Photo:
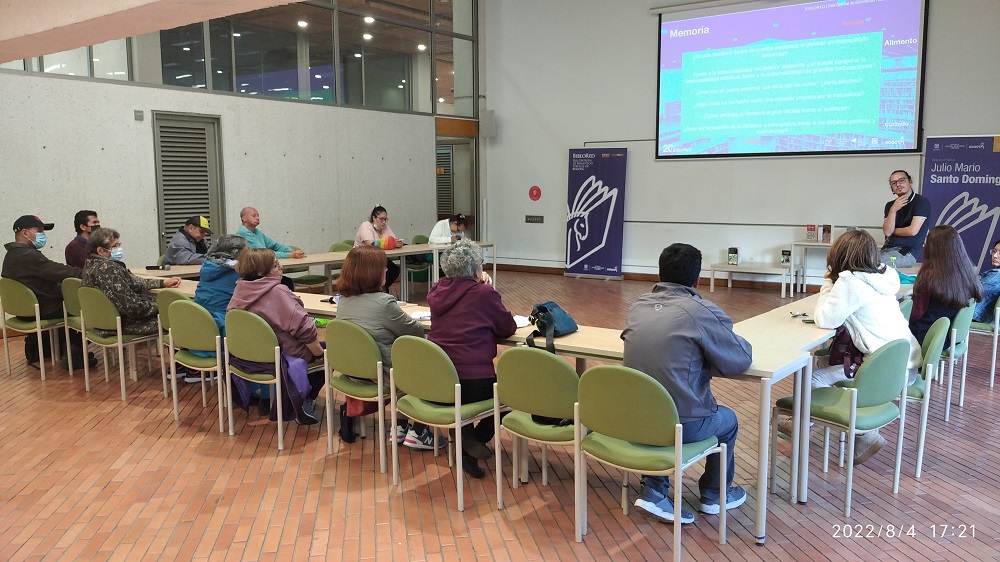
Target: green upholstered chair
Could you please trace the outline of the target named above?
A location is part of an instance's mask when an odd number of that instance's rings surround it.
[[[577,400],[579,377],[571,365],[562,358],[539,349],[524,347],[515,347],[501,354],[497,364],[497,381],[494,385],[494,417],[498,444],[501,427],[512,434],[513,487],[517,489],[519,481],[527,482],[527,445],[530,440],[542,444],[542,484],[548,486],[547,453],[548,445],[573,446],[573,425],[560,426],[538,423],[532,419],[532,415],[569,420],[573,418],[574,405]],[[495,454],[495,472],[498,508],[503,509],[502,454]],[[511,410],[501,421],[500,416],[501,404]]]
[[[392,366],[390,373],[391,427],[396,427],[400,411],[414,422],[421,422],[436,429],[455,429],[455,451],[462,451],[462,427],[494,414],[493,400],[491,399],[461,405],[461,388],[455,366],[447,355],[438,345],[419,337],[406,335],[397,338],[392,347]],[[464,510],[464,476],[461,453],[453,455],[449,442],[449,466],[455,466],[459,512]],[[398,441],[392,438],[393,484],[399,485]],[[405,395],[397,398],[397,391],[402,391]],[[438,436],[435,431],[435,446]]]
[[[288,267],[283,270],[285,275],[292,279],[296,287],[303,286],[305,287],[323,285],[326,283],[327,279],[326,275],[309,274],[309,266],[297,266],[293,267]],[[289,246],[294,250],[302,250],[297,246]],[[298,274],[303,273],[305,275],[298,275],[294,276],[289,274]]]
[[[996,321],[992,324],[973,321],[970,326],[970,334],[992,336],[992,350],[989,387],[993,389],[995,380],[997,356],[998,340],[1000,340],[1000,322]],[[994,312],[994,318],[997,319],[1000,314],[1000,301],[998,301],[998,305]]]
[[[824,472],[828,471],[829,444],[831,427],[837,428],[846,433],[848,456],[844,515],[850,518],[854,463],[854,439],[857,435],[877,430],[899,419],[894,475],[892,489],[894,494],[898,492],[907,392],[907,364],[909,356],[909,340],[899,339],[885,345],[870,355],[857,370],[852,388],[835,387],[814,388],[811,392],[810,419],[825,426],[824,455]],[[778,414],[791,415],[794,403],[793,397],[785,397],[778,400],[772,412],[771,455],[772,493],[774,490],[774,473]]]
[[[429,283],[430,275],[430,271],[432,254],[429,252],[426,263],[407,263],[407,274],[409,282],[425,283]],[[413,245],[423,244],[427,244],[429,240],[428,236],[424,235],[415,235],[411,241]]]
[[[42,380],[46,379],[45,362],[43,351],[43,334],[48,331],[52,352],[51,356],[53,367],[58,359],[57,331],[64,326],[64,321],[60,319],[41,320],[40,315],[40,310],[37,298],[33,292],[25,285],[12,279],[0,278],[0,319],[4,321],[3,339],[7,373],[11,375],[11,364],[7,330],[23,334],[36,334],[39,357],[38,362]],[[29,321],[22,320],[17,317],[34,317]],[[6,314],[12,315],[9,319]]]
[[[334,319],[326,327],[326,348],[324,352],[324,366],[327,379],[326,390],[327,423],[328,437],[328,454],[333,454],[333,390],[361,401],[379,403],[376,415],[377,425],[379,466],[382,473],[386,472],[385,426],[384,411],[388,398],[382,376],[382,361],[380,349],[371,335],[365,330],[353,322]]]
[[[93,343],[105,350],[109,348],[116,348],[118,352],[122,402],[126,400],[125,355],[125,348],[129,348],[129,363],[133,381],[137,380],[135,347],[139,344],[158,341],[159,334],[146,335],[128,334],[123,332],[120,314],[116,307],[100,289],[85,286],[80,288],[78,293],[81,306],[81,324],[84,334],[84,342],[83,356],[87,358],[89,344]],[[89,361],[84,361],[85,384],[86,390],[90,392]],[[116,336],[102,336],[96,330],[114,331]],[[107,366],[105,367],[106,382],[108,378]]]
[[[204,307],[192,301],[179,299],[168,305],[168,317],[169,321],[168,334],[174,419],[179,421],[178,395],[176,368],[177,363],[201,373],[201,387],[203,407],[207,407],[206,372],[218,374],[221,370],[219,359],[222,355],[222,340],[218,326],[213,317]],[[217,377],[219,381],[217,395],[218,403],[219,432],[224,431],[223,405],[225,400],[225,377]],[[204,357],[191,352],[205,352],[215,354],[211,357]]]
[[[277,337],[270,325],[261,317],[249,311],[235,309],[227,312],[225,321],[226,335],[223,340],[226,373],[224,385],[226,390],[230,435],[235,435],[233,415],[233,392],[232,377],[238,377],[253,383],[273,386],[275,390],[271,400],[276,401],[277,417],[278,450],[284,450],[284,422],[282,402],[281,353]],[[247,373],[232,365],[231,357],[259,363],[274,363],[275,369],[274,373]],[[312,362],[307,366],[310,372],[324,368],[321,362]]]
[[[61,284],[61,290],[63,298],[63,315],[65,334],[66,350],[70,350],[70,330],[74,330],[82,334],[81,319],[80,321],[81,309],[79,299],[79,289],[82,284],[81,278],[70,277],[63,280]],[[74,369],[73,362],[73,354],[67,351],[67,361],[71,377]]]
[[[907,399],[917,401],[921,406],[917,440],[917,452],[915,477],[920,478],[921,474],[932,383],[940,365],[942,351],[949,332],[950,319],[943,317],[935,321],[926,333],[922,347],[922,365],[919,371],[919,376],[907,386]],[[855,379],[839,382],[837,386],[847,388],[852,387]],[[844,442],[842,438],[841,443],[840,466],[844,466]]]
[[[587,465],[584,455],[623,471],[622,501],[623,513],[628,511],[628,473],[673,477],[674,504],[673,559],[681,560],[681,497],[683,470],[711,454],[721,454],[720,481],[724,487],[727,480],[726,446],[714,437],[691,443],[683,443],[683,430],[674,401],[664,387],[651,377],[636,370],[617,365],[602,365],[589,368],[580,377],[574,424],[574,442],[576,501],[576,540],[580,543],[587,529]],[[726,509],[721,509],[719,517],[719,543],[726,544]]]
[[[192,299],[185,294],[175,289],[166,288],[157,292],[157,299],[158,313],[157,317],[158,325],[158,334],[157,347],[160,358],[164,398],[168,397],[168,388],[167,373],[171,372],[172,376],[176,376],[176,369],[172,368],[168,370],[166,363],[166,354],[163,352],[167,343],[164,338],[168,333],[170,326],[170,322],[168,314],[169,308],[172,303],[178,301],[189,301]]]
[[[899,307],[902,314],[904,318],[908,321],[910,317],[913,306],[913,300],[910,298],[905,298],[899,302]]]
[[[958,312],[952,321],[951,328],[952,332],[951,343],[949,347],[942,352],[942,360],[947,361],[949,366],[948,371],[946,399],[944,420],[949,421],[951,404],[953,375],[956,361],[962,359],[962,370],[960,383],[959,400],[958,407],[964,407],[965,384],[967,371],[969,338],[976,300],[970,298],[969,305]]]

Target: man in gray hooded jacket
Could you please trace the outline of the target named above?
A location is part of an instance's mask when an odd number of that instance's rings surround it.
[[[686,244],[674,244],[663,250],[659,258],[659,282],[652,291],[639,298],[631,307],[621,336],[624,341],[624,365],[650,375],[666,389],[675,402],[683,429],[684,442],[700,441],[714,435],[727,446],[727,480],[726,509],[737,507],[746,500],[746,492],[741,486],[732,486],[734,471],[734,451],[738,425],[734,410],[718,405],[712,393],[710,382],[714,371],[726,377],[742,374],[751,365],[751,346],[745,339],[734,333],[732,320],[714,304],[702,298],[695,288],[700,276],[702,257],[698,249]],[[668,478],[646,475],[636,507],[648,515],[662,521],[673,521],[674,517]],[[704,473],[699,482],[701,495],[699,509],[702,513],[717,514],[720,510],[719,453],[708,457]],[[694,515],[682,509],[681,523],[693,523]]]

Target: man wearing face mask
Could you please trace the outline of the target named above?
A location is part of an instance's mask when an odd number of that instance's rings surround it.
[[[69,277],[81,277],[82,272],[80,268],[68,266],[51,260],[40,251],[45,245],[47,241],[46,231],[53,228],[53,223],[43,223],[37,216],[25,215],[17,219],[13,226],[15,241],[4,245],[7,251],[0,272],[1,276],[20,282],[32,290],[38,300],[41,319],[61,319],[63,314],[61,284],[63,280]],[[36,334],[30,334],[25,337],[25,357],[28,364],[36,368],[40,358]],[[71,347],[74,354],[74,366],[82,366],[82,347],[78,333],[72,332],[77,336],[75,341],[71,340]],[[50,340],[45,336],[43,343],[42,357],[50,355]],[[35,318],[22,318],[22,320],[34,322]],[[62,338],[57,338],[57,342],[62,343]]]
[[[155,334],[159,328],[157,322],[158,308],[155,296],[147,292],[150,288],[177,287],[180,283],[180,277],[164,279],[139,278],[131,273],[122,261],[124,254],[118,231],[110,228],[102,228],[92,234],[86,246],[88,256],[82,278],[82,286],[99,288],[118,309],[121,319],[123,333],[131,335],[148,335]],[[97,330],[100,336],[114,336],[114,331]]]
[[[100,221],[95,211],[91,210],[82,210],[77,212],[74,218],[74,226],[77,234],[75,238],[69,242],[65,249],[65,256],[66,264],[75,267],[84,268],[86,257],[85,245],[91,234],[93,232],[100,228]]]

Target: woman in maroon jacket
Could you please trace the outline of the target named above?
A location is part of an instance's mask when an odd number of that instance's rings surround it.
[[[431,288],[427,297],[434,326],[428,334],[428,339],[439,345],[449,356],[455,365],[462,388],[462,403],[470,403],[493,398],[492,385],[497,380],[493,361],[497,354],[496,339],[510,337],[516,330],[515,320],[492,285],[492,280],[482,269],[483,259],[481,250],[475,243],[461,239],[442,252],[440,265],[446,276]],[[463,468],[471,477],[482,478],[485,473],[476,460],[488,460],[493,454],[485,444],[494,437],[494,420],[490,417],[480,421],[474,428],[467,426],[463,428]]]

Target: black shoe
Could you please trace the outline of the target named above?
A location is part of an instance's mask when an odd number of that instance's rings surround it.
[[[473,457],[480,460],[488,460],[492,457],[493,453],[487,446],[478,440],[475,436],[471,426],[464,426],[462,430],[462,447],[464,452]]]
[[[269,415],[270,411],[270,402],[269,398],[260,398],[257,404],[257,407],[259,415],[264,416]]]
[[[479,464],[477,459],[464,452],[462,453],[463,471],[472,478],[479,479],[485,477],[485,471]]]
[[[301,406],[301,413],[297,414],[296,421],[299,425],[312,425],[317,424],[319,420],[316,417],[313,408],[314,399],[305,398]]]
[[[340,428],[338,432],[342,441],[349,443],[354,443],[355,441],[356,435],[353,430],[352,418],[347,415],[347,409],[346,404],[342,404],[340,408]]]

